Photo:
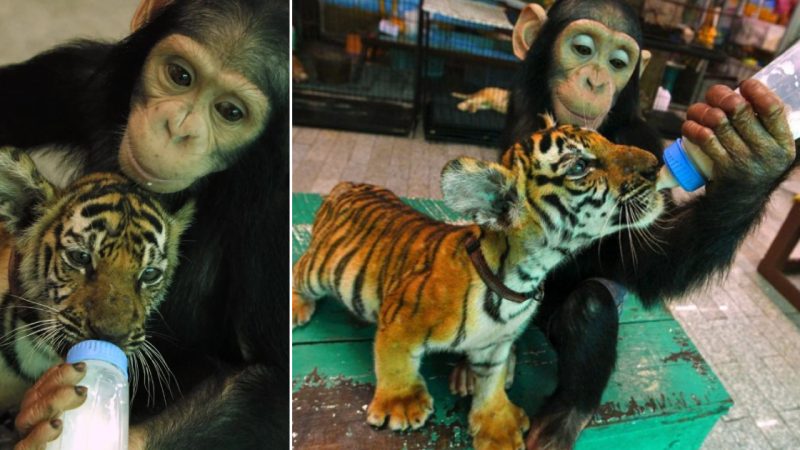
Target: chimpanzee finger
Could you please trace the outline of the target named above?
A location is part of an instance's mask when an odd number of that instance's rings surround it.
[[[710,129],[716,128],[721,123],[726,120],[725,113],[720,110],[705,103],[694,103],[687,110],[687,120],[692,120]]]
[[[63,422],[59,419],[52,419],[52,420],[40,423],[35,427],[31,431],[27,436],[15,445],[14,450],[44,450],[48,442],[57,438],[61,434]]]
[[[37,380],[33,387],[29,388],[26,392],[21,403],[21,410],[24,410],[30,404],[39,400],[42,396],[46,395],[52,390],[63,385],[76,385],[85,375],[85,363],[80,362],[73,364],[60,364],[49,369]]]
[[[741,94],[751,105],[765,127],[782,148],[794,150],[794,141],[786,115],[787,109],[782,100],[772,91],[759,81],[752,79],[748,79],[743,82],[740,87]]]
[[[737,110],[729,116],[736,133],[740,136],[741,147],[736,147],[744,158],[743,163],[748,157],[769,158],[771,152],[781,148],[777,142],[761,122],[750,105],[745,102],[744,106],[737,106]]]
[[[721,145],[715,136],[712,130],[692,120],[686,120],[682,126],[682,135],[701,148],[706,155],[714,162],[714,166],[718,168],[725,168],[730,167],[733,163],[731,156]]]
[[[15,426],[18,432],[23,436],[27,434],[36,426],[41,422],[53,419],[61,415],[63,411],[75,408],[81,405],[86,399],[87,388],[82,386],[66,385],[53,390],[39,398],[38,401],[28,404],[25,408],[21,409],[15,420]]]
[[[735,164],[746,164],[750,156],[750,151],[747,145],[738,134],[738,130],[732,125],[725,113],[721,109],[705,104],[700,103],[691,106],[687,112],[687,118],[695,121],[706,128],[712,129],[717,138],[726,150]]]

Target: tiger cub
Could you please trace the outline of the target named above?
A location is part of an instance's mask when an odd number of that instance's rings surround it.
[[[469,423],[476,449],[523,449],[523,433],[530,424],[524,411],[510,402],[503,387],[509,349],[537,309],[535,294],[548,272],[574,253],[600,237],[631,227],[643,227],[654,221],[665,205],[655,188],[658,159],[641,149],[613,144],[597,133],[567,125],[558,127],[548,116],[546,129],[513,146],[510,167],[464,157],[449,162],[443,169],[441,183],[445,201],[450,208],[476,221],[471,225],[454,225],[436,221],[410,208],[390,191],[366,184],[339,183],[325,199],[315,219],[309,248],[293,268],[293,325],[302,325],[310,319],[316,299],[329,295],[338,296],[355,315],[378,324],[374,347],[376,390],[367,412],[367,422],[378,427],[387,421],[392,430],[421,428],[432,411],[432,400],[418,371],[423,355],[430,352],[447,351],[466,353],[477,376]],[[491,271],[509,288],[529,298],[521,303],[506,300],[487,287],[467,252],[467,243],[475,237]],[[624,210],[637,210],[634,216]]]
[[[101,339],[113,342],[131,356],[146,346],[145,322],[164,297],[178,262],[178,247],[181,234],[188,226],[195,210],[191,202],[172,216],[147,192],[120,175],[105,173],[86,175],[61,192],[40,175],[31,159],[22,151],[5,148],[0,150],[0,219],[10,236],[0,247],[0,287],[3,293],[0,306],[0,412],[17,407],[24,393],[45,370],[62,361],[62,356],[71,344],[87,339]]]
[[[495,87],[487,87],[471,94],[467,94],[455,92],[450,92],[453,97],[464,100],[456,104],[459,110],[464,112],[475,113],[480,110],[487,110],[491,109],[503,114],[507,113],[509,97],[509,90]]]

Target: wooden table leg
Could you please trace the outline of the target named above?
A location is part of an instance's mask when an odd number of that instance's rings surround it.
[[[794,248],[800,239],[800,202],[796,196],[792,208],[761,262],[758,266],[758,272],[782,295],[796,308],[800,311],[800,292],[786,276],[785,271],[795,269],[797,264],[789,259]]]

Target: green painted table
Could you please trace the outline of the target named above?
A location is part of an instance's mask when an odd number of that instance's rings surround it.
[[[335,299],[323,299],[309,324],[293,331],[293,444],[295,449],[423,449],[468,448],[470,441],[466,418],[470,401],[451,395],[448,388],[448,374],[459,358],[455,355],[436,354],[426,357],[422,370],[435,403],[435,412],[421,430],[399,433],[370,427],[365,421],[366,408],[371,398],[374,384],[372,345],[374,326],[355,319]],[[716,421],[733,405],[730,396],[679,325],[667,311],[661,309],[645,311],[634,296],[626,299],[620,327],[617,366],[598,411],[578,442],[577,449],[698,449]],[[538,329],[530,327],[517,343],[518,360],[514,385],[509,391],[510,398],[532,415],[555,386],[556,356]],[[307,246],[314,214],[321,202],[320,196],[312,194],[293,194],[293,262],[299,257]],[[408,199],[410,205],[434,217],[446,220],[458,220],[457,216],[436,200]]]

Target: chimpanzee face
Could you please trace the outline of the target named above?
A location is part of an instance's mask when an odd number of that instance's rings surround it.
[[[635,40],[627,34],[609,28],[599,22],[587,18],[571,22],[557,37],[553,54],[554,62],[550,80],[554,112],[559,122],[596,129],[600,126],[613,105],[617,97],[633,75],[639,56],[639,48]]]
[[[137,86],[131,100],[131,110],[120,148],[119,159],[123,172],[138,183],[153,191],[167,193],[183,190],[210,173],[225,169],[237,156],[237,150],[256,139],[265,128],[269,110],[269,101],[266,95],[236,67],[232,67],[225,55],[216,54],[212,46],[206,46],[185,35],[172,34],[157,43],[148,55]]]

